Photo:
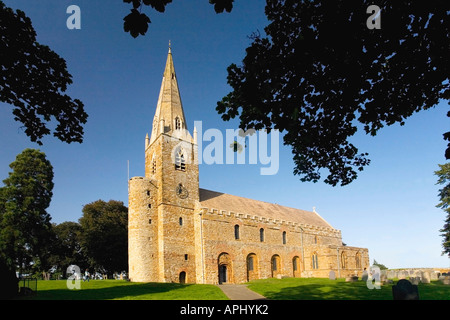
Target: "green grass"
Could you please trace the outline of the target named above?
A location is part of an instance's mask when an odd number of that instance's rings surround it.
[[[81,290],[68,290],[65,280],[59,281],[37,281],[38,291],[36,296],[21,298],[33,300],[228,300],[226,296],[217,286],[209,285],[162,283],[134,283],[117,280],[92,280],[88,282],[81,281]],[[392,285],[384,285],[379,289],[369,290],[364,282],[360,281],[352,283],[343,279],[333,280],[317,278],[292,278],[255,280],[247,284],[249,288],[272,300],[392,300]],[[450,300],[450,286],[442,284],[438,281],[433,281],[429,284],[419,284],[419,291],[420,300]]]
[[[65,280],[57,281],[56,280],[46,281],[39,280],[37,283],[37,295],[22,299],[39,300],[227,300],[226,295],[217,286],[211,285],[184,284],[166,283],[135,283],[117,280],[92,280],[88,282],[81,281],[81,290],[68,290]]]
[[[278,279],[270,278],[272,279],[257,280],[253,281],[248,284],[248,288],[272,300],[392,300],[392,285],[382,285],[380,289],[368,289],[365,282],[360,281],[356,282],[345,282],[345,279],[340,279],[334,280],[315,278],[290,278]],[[450,300],[450,286],[441,284],[439,281],[433,281],[429,284],[419,284],[419,296],[420,300]],[[398,282],[394,280],[394,285]]]

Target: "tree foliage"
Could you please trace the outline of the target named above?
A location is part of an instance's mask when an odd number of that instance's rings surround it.
[[[46,249],[51,241],[52,234],[50,216],[46,210],[49,206],[52,197],[53,181],[53,168],[43,152],[33,149],[26,149],[16,157],[15,161],[11,163],[10,167],[13,171],[9,173],[9,177],[3,180],[4,187],[0,188],[0,254],[11,267],[27,268],[32,263],[45,267],[48,254]]]
[[[81,245],[85,255],[89,258],[89,263],[92,268],[103,270],[109,273],[122,271],[128,269],[128,209],[122,202],[113,200],[106,202],[102,200],[98,200],[83,207],[83,215],[79,220],[82,230],[81,241]]]
[[[67,68],[65,60],[47,46],[41,44],[36,41],[36,33],[30,20],[23,11],[18,10],[15,12],[0,0],[0,101],[14,106],[13,111],[14,119],[22,123],[26,134],[32,141],[42,145],[42,138],[52,132],[46,124],[54,118],[57,122],[53,135],[62,141],[67,143],[83,141],[83,126],[87,121],[87,116],[82,102],[65,94],[68,85],[72,84],[72,77]]]
[[[55,234],[54,241],[49,249],[51,253],[51,255],[49,259],[52,266],[54,266],[65,275],[68,266],[73,265],[79,266],[82,270],[88,267],[88,260],[81,248],[82,228],[79,223],[68,221],[70,222],[64,222],[60,224],[54,224],[53,229]]]
[[[436,207],[443,209],[447,214],[443,228],[440,231],[443,238],[442,244],[443,250],[442,255],[447,254],[450,258],[450,162],[443,165],[439,165],[440,170],[434,172],[436,176],[437,174],[438,178],[437,184],[444,186],[439,191],[438,197],[439,195],[440,202]]]
[[[149,25],[151,22],[150,18],[144,13],[142,11],[143,6],[149,6],[155,10],[161,13],[165,12],[165,9],[168,4],[172,2],[172,0],[122,0],[126,3],[131,3],[133,7],[131,10],[131,13],[124,18],[124,31],[130,33],[132,37],[136,38],[140,35],[144,35],[148,32]],[[216,13],[221,13],[225,11],[231,12],[233,5],[234,0],[209,0],[210,4],[214,5],[214,9]]]
[[[397,124],[403,125],[406,119],[416,112],[434,107],[441,99],[450,99],[449,69],[450,65],[450,12],[447,0],[416,1],[395,1],[381,0],[376,3],[381,9],[381,29],[369,29],[366,22],[369,17],[365,10],[373,3],[367,0],[350,1],[346,0],[327,1],[267,0],[266,14],[270,22],[265,29],[266,36],[256,33],[251,36],[252,42],[240,67],[233,63],[228,69],[228,82],[233,90],[218,103],[216,109],[225,121],[239,116],[241,129],[279,129],[284,134],[284,144],[291,146],[295,165],[294,174],[301,176],[301,180],[317,182],[321,177],[321,170],[329,170],[325,182],[334,186],[348,184],[357,178],[357,173],[370,163],[367,152],[360,152],[350,139],[360,127],[366,134],[375,135],[382,127]],[[446,132],[443,137],[450,142],[450,133]],[[450,143],[445,156],[450,159]]]
[[[377,266],[381,269],[379,270],[386,270],[388,269],[384,264],[378,263],[374,258],[373,264],[371,265],[376,266]]]

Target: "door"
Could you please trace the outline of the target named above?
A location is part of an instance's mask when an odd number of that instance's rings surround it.
[[[179,283],[181,284],[185,284],[186,282],[186,272],[182,271],[179,275]]]
[[[225,265],[220,265],[219,268],[219,284],[222,284],[227,282],[227,266]]]

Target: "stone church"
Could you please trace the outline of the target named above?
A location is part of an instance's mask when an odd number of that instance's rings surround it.
[[[327,277],[332,269],[338,278],[362,274],[363,269],[369,266],[368,249],[348,246],[343,244],[340,230],[335,229],[317,213],[250,199],[200,188],[197,143],[197,133],[195,129],[192,136],[188,131],[174,67],[172,54],[170,48],[168,55],[150,137],[145,137],[145,177],[134,177],[129,180],[129,222],[128,229],[129,279],[134,282],[169,282],[210,284],[241,283],[256,279],[275,277]]]

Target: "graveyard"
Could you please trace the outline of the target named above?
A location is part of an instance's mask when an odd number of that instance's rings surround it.
[[[356,277],[330,279],[322,278],[292,278],[256,280],[249,283],[248,287],[252,290],[262,295],[271,300],[393,300],[393,288],[400,280],[404,279],[408,280],[411,284],[417,286],[418,296],[419,300],[450,300],[450,276],[439,276],[440,278],[428,281],[426,278],[422,283],[422,277],[414,274],[409,278],[409,271],[407,277],[405,270],[400,270],[404,273],[400,274],[401,279],[397,278],[389,278],[382,273],[380,284],[378,289],[376,285],[368,286],[366,281],[362,281],[361,278],[355,279]]]
[[[360,277],[337,278],[333,277],[325,278],[294,278],[284,277],[255,280],[247,283],[248,288],[262,295],[270,300],[393,300],[393,287],[403,279],[416,288],[418,300],[450,300],[450,277],[448,271],[441,273],[431,269],[404,269],[400,270],[381,270],[379,285],[369,281],[372,285],[368,284],[367,280]],[[80,290],[68,290],[65,280],[38,280],[37,285],[37,294],[19,298],[29,300],[226,300],[227,298],[217,285],[162,283],[133,283],[123,280],[92,280],[88,282],[81,282]]]

